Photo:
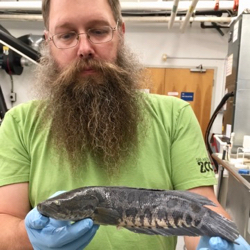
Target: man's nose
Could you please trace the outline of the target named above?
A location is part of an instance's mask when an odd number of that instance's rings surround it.
[[[88,35],[85,33],[80,33],[78,39],[78,50],[77,55],[82,58],[90,58],[94,57],[94,50],[93,45],[88,38]]]

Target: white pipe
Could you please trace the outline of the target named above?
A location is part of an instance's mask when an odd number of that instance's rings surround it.
[[[177,12],[179,1],[180,0],[174,0],[174,1],[171,13],[170,19],[168,23],[168,28],[170,29],[173,25]]]
[[[147,16],[145,17],[125,17],[123,18],[125,22],[139,22],[160,23],[170,22],[170,17],[166,17],[154,16],[151,17]],[[19,15],[8,14],[4,15],[0,15],[0,20],[27,21],[43,21],[42,16],[40,15],[33,15],[27,14]],[[237,17],[225,17],[205,16],[196,16],[190,18],[190,22],[217,22],[230,23]],[[176,17],[174,22],[183,22],[183,17]]]
[[[205,16],[196,16],[190,18],[190,22],[219,22],[226,23],[230,24],[236,17],[223,17]],[[124,17],[124,21],[127,22],[140,22],[157,23],[163,23],[168,22],[170,21],[170,17]],[[183,17],[176,17],[174,21],[180,23],[183,22]]]
[[[195,9],[198,2],[198,0],[193,0],[192,3],[189,8],[186,14],[185,19],[180,28],[181,32],[184,32],[189,21],[191,16]]]
[[[164,1],[160,2],[139,2],[141,3],[135,2],[121,2],[122,11],[141,10],[155,11],[160,10],[171,10],[173,5],[174,1]],[[197,10],[214,10],[215,5],[215,1],[211,1],[201,1],[197,4],[196,9]],[[232,9],[235,2],[231,1],[220,1],[220,10],[225,10]],[[182,10],[186,11],[189,7],[192,1],[180,1],[179,3],[178,10]]]
[[[8,44],[1,40],[0,39],[0,44],[2,44],[6,46],[17,53],[18,54],[22,56],[32,62],[36,64],[38,64],[38,62],[37,62],[21,52]]]
[[[153,2],[121,2],[122,11],[141,10],[155,11],[160,10],[171,10],[173,5],[173,1],[165,1],[155,2],[151,1]],[[18,1],[14,2],[0,1],[0,10],[5,10],[5,11],[9,10],[12,11],[17,10],[21,10],[40,11],[41,9],[41,1]],[[215,1],[201,1],[197,4],[196,9],[197,10],[209,10],[214,9],[215,5]],[[234,1],[220,1],[220,10],[225,10],[232,9],[234,4]],[[189,8],[191,1],[180,1],[179,6],[179,10],[186,10]]]
[[[7,2],[1,1],[0,4],[0,10],[19,10],[36,11],[41,11],[42,1],[25,1]]]
[[[0,20],[8,20],[17,21],[15,20],[22,21],[43,21],[42,15],[40,14],[0,14]]]

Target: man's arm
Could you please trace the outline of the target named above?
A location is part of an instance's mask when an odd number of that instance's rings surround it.
[[[214,193],[214,190],[212,186],[206,186],[202,187],[199,187],[191,189],[188,190],[188,191],[196,193],[202,195],[206,197],[210,200],[214,202],[217,206],[215,207],[211,206],[207,206],[210,207],[208,208],[224,216],[229,219],[230,219],[230,217],[229,215],[223,208],[219,203]],[[196,250],[196,248],[198,245],[200,238],[201,237],[189,237],[187,236],[183,239],[185,239],[185,244],[187,249],[190,250]]]
[[[30,250],[34,249],[31,245],[25,228],[24,219],[27,214],[30,210],[30,205],[28,195],[28,183],[21,183],[17,184],[13,184],[0,187],[0,240],[0,250]]]
[[[88,245],[94,236],[99,226],[97,225],[93,225],[93,221],[89,219],[82,220],[72,224],[66,221],[58,221],[42,216],[35,208],[31,210],[28,195],[28,183],[7,185],[0,188],[0,250],[33,250],[33,248],[46,250],[53,249],[70,250],[83,249]],[[64,229],[59,231],[58,228]],[[32,242],[33,246],[29,243]]]

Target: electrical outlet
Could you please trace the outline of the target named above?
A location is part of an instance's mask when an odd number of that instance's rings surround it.
[[[16,100],[16,94],[17,93],[14,92],[10,93],[10,100],[11,102],[15,102]]]

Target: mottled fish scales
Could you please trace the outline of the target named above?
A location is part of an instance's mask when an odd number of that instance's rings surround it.
[[[91,218],[96,224],[105,225],[113,225],[119,227],[123,227],[135,233],[142,233],[150,235],[161,235],[165,236],[176,235],[199,236],[207,235],[208,236],[219,236],[233,243],[238,238],[239,234],[235,224],[230,220],[204,206],[216,206],[213,202],[203,196],[187,191],[148,189],[141,188],[119,187],[112,186],[108,187],[104,186],[91,186],[76,189],[69,191],[39,203],[37,207],[38,211],[45,216],[60,220],[76,221],[86,218]]]

